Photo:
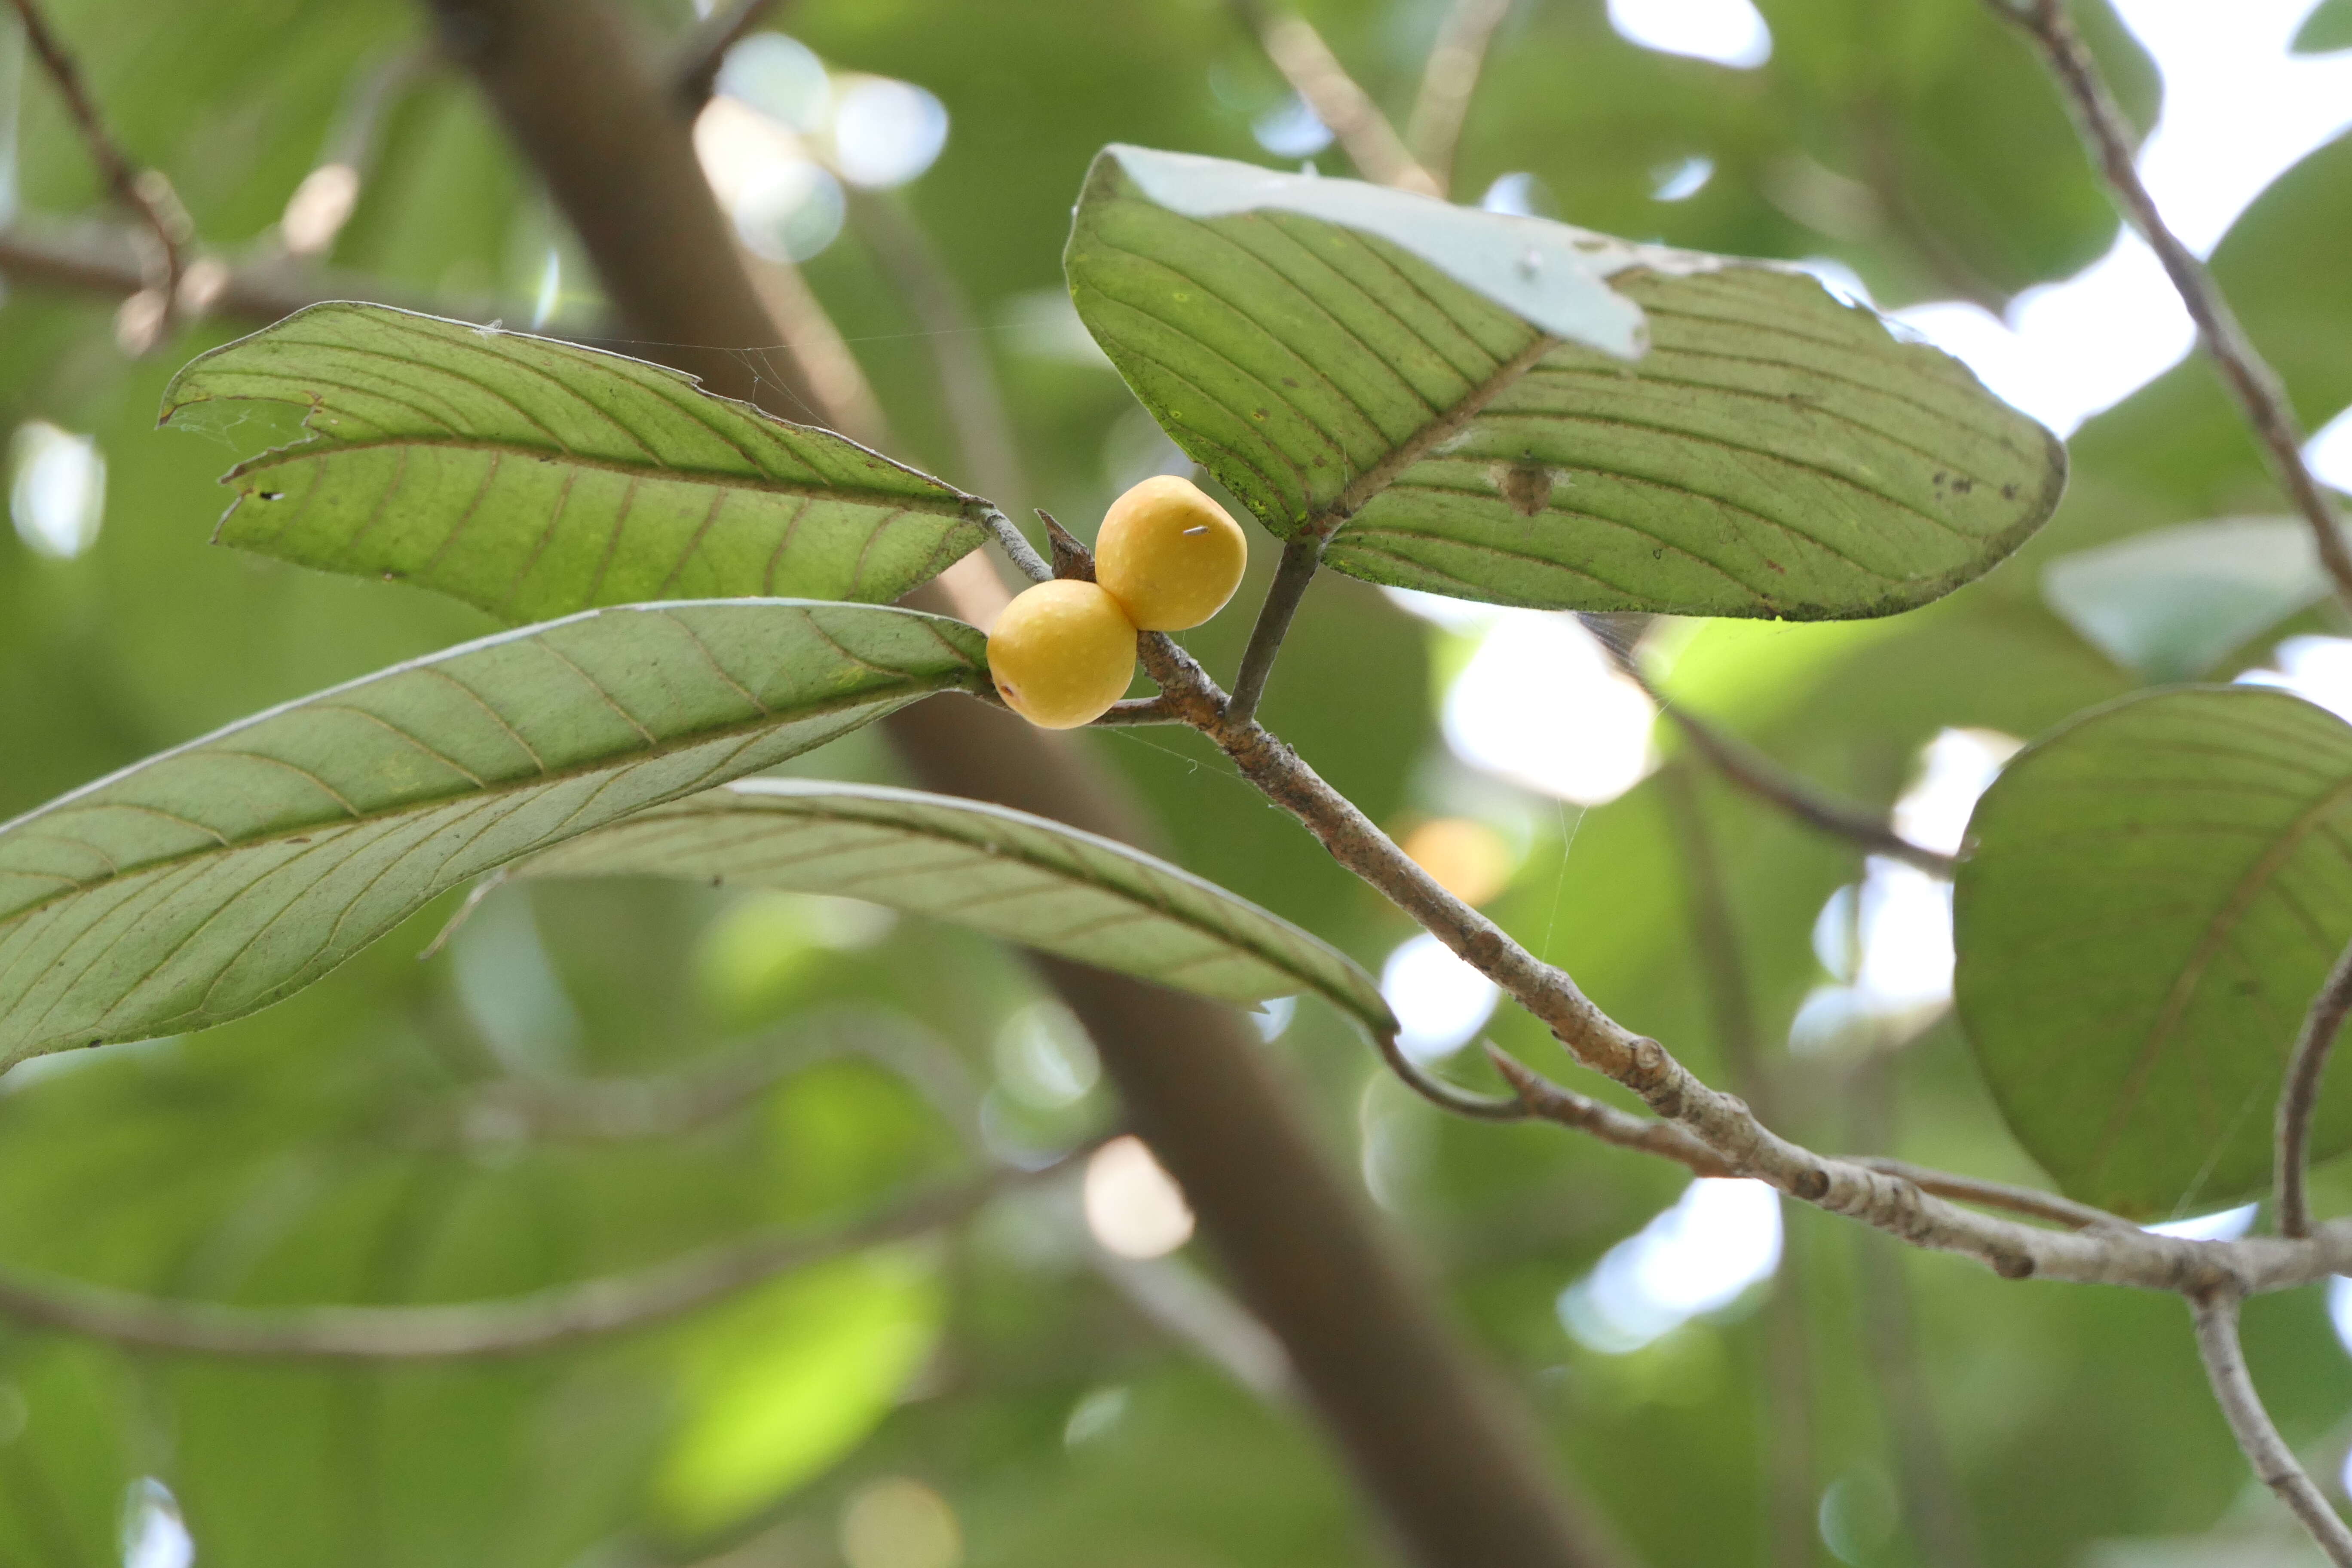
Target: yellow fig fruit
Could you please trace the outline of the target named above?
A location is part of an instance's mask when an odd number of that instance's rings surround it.
[[[1133,487],[1115,501],[1105,516],[1095,547],[1096,576],[1139,630],[1181,631],[1204,624],[1229,601],[1240,583],[1247,562],[1247,538],[1240,524],[1188,479],[1158,475]]]
[[[1055,580],[1032,585],[1012,600],[988,636],[988,652],[992,682],[1008,706],[1033,723],[1046,729],[1069,729],[1091,722],[1118,700],[1130,684],[1136,655],[1136,629],[1115,599],[1097,584],[1075,580]]]

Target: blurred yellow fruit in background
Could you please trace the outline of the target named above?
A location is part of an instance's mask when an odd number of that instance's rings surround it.
[[[1448,817],[1423,822],[1404,837],[1400,847],[1445,889],[1466,903],[1479,906],[1500,892],[1510,879],[1514,856],[1501,834],[1486,825],[1468,818]]]

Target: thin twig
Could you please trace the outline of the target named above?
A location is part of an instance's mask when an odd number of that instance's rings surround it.
[[[776,0],[737,0],[702,19],[677,49],[669,74],[674,97],[685,113],[691,117],[709,100],[728,52],[767,17]]]
[[[2253,345],[2207,268],[2165,224],[2136,166],[2132,129],[2108,88],[2097,63],[2067,16],[2061,0],[1987,0],[1995,12],[2017,26],[2034,42],[2062,89],[2084,141],[2122,215],[2152,247],[2200,331],[2202,343],[2262,447],[2274,477],[2314,531],[2320,559],[2346,605],[2352,607],[2352,549],[2347,547],[2335,507],[2303,458],[2304,435],[2282,380]]]
[[[1722,1177],[1735,1173],[1722,1157],[1673,1121],[1631,1114],[1561,1087],[1490,1044],[1486,1048],[1495,1068],[1512,1086],[1530,1117],[1583,1131],[1607,1143],[1674,1160],[1699,1176]]]
[[[2352,1533],[2304,1469],[2273,1425],[2253,1384],[2244,1361],[2239,1333],[2239,1296],[2228,1289],[2213,1289],[2192,1299],[2198,1346],[2215,1395],[2256,1477],[2289,1507],[2329,1559],[2340,1568],[2352,1568]]]
[[[1755,747],[1669,699],[1657,689],[1633,654],[1604,637],[1601,640],[1620,670],[1642,689],[1660,711],[1679,728],[1696,750],[1731,782],[1809,826],[1939,876],[1951,877],[1957,858],[1904,837],[1883,816],[1833,795],[1775,762]]]
[[[1366,181],[1434,195],[1442,193],[1439,182],[1415,160],[1386,116],[1339,61],[1313,26],[1296,14],[1275,15],[1259,0],[1232,0],[1233,7],[1257,37],[1269,58],[1325,127],[1332,132]]]
[[[1300,530],[1286,542],[1276,574],[1267,592],[1241,662],[1228,704],[1227,718],[1245,721],[1255,714],[1290,624],[1319,564],[1325,539],[1310,530]]]
[[[1847,1157],[1853,1164],[1907,1182],[1929,1194],[1960,1203],[2007,1211],[2079,1231],[2101,1227],[2127,1231],[2135,1228],[2130,1222],[2106,1211],[2041,1190],[1938,1171],[1894,1158],[1866,1154]]]
[[[59,93],[80,132],[83,142],[115,199],[137,216],[157,242],[163,273],[159,288],[158,338],[173,319],[184,269],[185,217],[160,172],[137,170],[111,134],[86,87],[73,56],[48,26],[35,0],[12,0],[30,44]]]
[[[2012,297],[1988,279],[1920,208],[1910,194],[1917,184],[1904,167],[1899,123],[1884,103],[1869,98],[1856,106],[1851,143],[1857,149],[1864,185],[1873,197],[1890,237],[1907,247],[1937,286],[1955,298],[1977,304],[1997,318],[2005,314]]]
[[[1927,1376],[1902,1250],[1890,1237],[1859,1231],[1853,1235],[1859,1273],[1862,1342],[1895,1449],[1904,1512],[1929,1568],[1979,1568],[1982,1559],[1975,1521],[1950,1459]],[[1866,1058],[1846,1081],[1855,1142],[1865,1149],[1892,1148],[1896,1140],[1897,1058],[1879,1053]]]
[[[1455,151],[1494,35],[1509,14],[1512,0],[1454,0],[1424,66],[1420,88],[1407,123],[1404,141],[1421,167],[1429,174],[1439,195],[1446,195],[1452,187]]]
[[[1033,582],[1051,581],[1055,574],[1053,569],[1000,509],[987,505],[979,513],[979,519],[989,531],[1007,558],[1019,572]]]
[[[528,303],[446,299],[415,293],[366,275],[326,269],[284,257],[232,267],[201,253],[190,260],[180,290],[184,319],[214,316],[268,323],[313,304],[332,300],[362,300],[477,323],[529,319]],[[142,254],[141,233],[117,224],[51,225],[22,216],[0,231],[0,277],[19,287],[65,289],[120,299],[136,295],[152,287]],[[620,330],[608,324],[571,333],[543,330],[543,334],[590,343],[618,342]]]
[[[1771,1131],[1739,1100],[1705,1084],[1656,1041],[1629,1031],[1591,1002],[1565,972],[1538,958],[1474,908],[1450,894],[1286,744],[1254,721],[1228,723],[1223,693],[1188,653],[1161,634],[1139,638],[1139,656],[1164,692],[1266,797],[1296,816],[1335,858],[1527,1008],[1583,1065],[1633,1090],[1673,1131],[1663,1135],[1616,1111],[1602,1116],[1507,1058],[1496,1062],[1534,1115],[1574,1125],[1604,1127],[1611,1141],[1654,1149],[1706,1173],[1747,1176],[1919,1246],[1974,1258],[2006,1279],[2041,1278],[2190,1293],[2223,1284],[2249,1291],[2291,1288],[2352,1267],[2352,1223],[2324,1225],[2308,1239],[2247,1237],[2233,1241],[2194,1241],[2105,1222],[2072,1231],[2046,1229],[1967,1209],[1906,1174],[1810,1150]],[[1997,1185],[1956,1177],[1942,1184],[1964,1201],[2000,1204],[2009,1194]],[[2056,1200],[2026,1199],[2045,1214]]]
[[[1295,1405],[1300,1392],[1288,1354],[1263,1324],[1222,1288],[1178,1257],[1135,1259],[1114,1254],[1097,1244],[1087,1247],[1087,1258],[1096,1273],[1155,1328],[1191,1349],[1248,1392],[1278,1407]]]
[[[630,1142],[677,1136],[735,1112],[783,1079],[833,1060],[863,1059],[887,1069],[921,1095],[974,1153],[980,1153],[976,1089],[961,1058],[943,1042],[909,1022],[887,1015],[845,1010],[807,1019],[775,1036],[719,1055],[716,1059],[669,1072],[614,1078],[505,1077],[471,1086],[430,1107],[418,1120],[421,1131],[438,1140],[510,1146],[523,1141]]]
[[[1091,722],[1095,726],[1126,726],[1185,723],[1181,710],[1162,696],[1150,698],[1123,700]]]
[[[1769,1562],[1780,1568],[1811,1568],[1817,1559],[1816,1445],[1811,1318],[1805,1297],[1807,1236],[1784,1225],[1781,1257],[1761,1314],[1765,1384],[1761,1441],[1765,1486],[1768,1491]]]
[[[1428,1073],[1404,1050],[1395,1030],[1376,1030],[1371,1033],[1376,1047],[1394,1075],[1416,1093],[1440,1108],[1471,1119],[1497,1121],[1528,1121],[1534,1113],[1521,1096],[1487,1097],[1460,1089]],[[1491,1058],[1501,1055],[1499,1048],[1486,1041],[1484,1047]]]
[[[965,1218],[1002,1187],[1007,1177],[996,1176],[923,1197],[838,1230],[818,1234],[783,1233],[714,1247],[651,1268],[494,1300],[410,1307],[334,1306],[295,1309],[259,1309],[155,1298],[13,1268],[0,1269],[0,1315],[125,1346],[205,1354],[260,1358],[351,1360],[441,1360],[518,1355],[665,1321],[775,1276],[879,1244],[928,1232]]]
[[[1780,1110],[1776,1085],[1765,1061],[1744,952],[1719,856],[1689,768],[1669,765],[1657,779],[1685,873],[1690,923],[1719,1044],[1733,1087],[1767,1122],[1777,1121]]]
[[[1687,889],[1690,924],[1718,1042],[1733,1087],[1766,1122],[1778,1121],[1781,1107],[1778,1073],[1765,1057],[1745,952],[1720,858],[1690,767],[1678,765],[1665,769],[1659,782]],[[1811,1340],[1802,1294],[1804,1268],[1795,1234],[1787,1235],[1781,1271],[1765,1305],[1763,1328],[1766,1394],[1771,1440],[1764,1445],[1771,1563],[1785,1568],[1808,1568],[1813,1560],[1815,1528]]]
[[[2307,1237],[2313,1228],[2306,1187],[2309,1134],[2329,1053],[2348,1013],[2352,1015],[2352,945],[2347,945],[2311,1005],[2291,1056],[2276,1111],[2274,1184],[2280,1233],[2290,1237]]]
[[[889,423],[871,384],[844,335],[795,265],[752,253],[731,232],[729,239],[767,318],[782,341],[777,347],[748,351],[755,389],[764,383],[781,389],[780,403],[801,403],[786,416],[821,425],[880,451],[890,445]],[[795,386],[805,381],[805,398]]]

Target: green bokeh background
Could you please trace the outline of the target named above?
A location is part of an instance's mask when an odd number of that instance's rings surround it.
[[[207,1036],[72,1055],[0,1081],[0,1258],[110,1284],[250,1303],[414,1302],[501,1295],[646,1264],[766,1225],[843,1220],[961,1169],[959,1115],[1038,1147],[1112,1123],[1105,1090],[1055,1110],[1024,1103],[1004,1045],[1040,994],[1017,958],[956,932],[907,922],[848,945],[835,913],[664,885],[568,885],[499,892],[437,957],[417,963],[449,900],[303,996]],[[700,1562],[836,1563],[843,1504],[877,1477],[916,1477],[954,1509],[970,1564],[1312,1565],[1376,1562],[1387,1548],[1307,1417],[1253,1394],[1154,1324],[1088,1263],[1071,1189],[1029,1185],[953,1233],[845,1261],[623,1342],[481,1366],[248,1365],[121,1352],[0,1324],[0,1563],[61,1568],[118,1563],[127,1489],[154,1476],[177,1498],[205,1568],[623,1568]],[[1776,52],[1752,73],[1643,51],[1613,34],[1597,0],[1519,0],[1464,137],[1458,191],[1528,172],[1562,218],[1698,249],[1843,260],[1889,305],[1965,293],[1994,302],[2103,254],[2116,226],[2036,66],[1975,0],[1763,0]],[[1560,1328],[1556,1296],[1681,1191],[1682,1173],[1549,1131],[1449,1122],[1385,1082],[1343,1023],[1308,1004],[1271,1049],[1339,1163],[1372,1170],[1387,1217],[1425,1256],[1480,1350],[1536,1412],[1554,1459],[1647,1563],[1766,1562],[1764,1476],[1793,1427],[1763,1376],[1769,1297],[1792,1301],[1806,1331],[1815,1495],[1903,1489],[1860,1257],[1883,1238],[1794,1209],[1781,1272],[1739,1302],[1623,1357],[1584,1349]],[[41,419],[95,436],[109,463],[104,527],[89,554],[53,562],[0,532],[0,817],[250,710],[490,629],[485,616],[405,588],[308,574],[209,547],[221,469],[285,431],[258,422],[159,433],[153,410],[174,366],[243,328],[207,321],[140,361],[115,347],[111,301],[16,285],[0,306],[0,426]],[[1029,493],[995,500],[1092,520],[1151,435],[1108,368],[1033,353],[1011,321],[1051,292],[1080,174],[1108,141],[1258,158],[1250,123],[1285,96],[1253,40],[1216,2],[803,0],[778,23],[834,65],[919,82],[952,117],[945,155],[904,195],[971,302],[1015,422]],[[1884,624],[1703,634],[1675,675],[1677,694],[1833,788],[1886,802],[1943,727],[2033,734],[2136,684],[2044,608],[2036,575],[2054,555],[2180,521],[2280,507],[2210,371],[2188,363],[2084,427],[2061,513],[2019,557],[1946,603]],[[2206,1394],[2176,1301],[2125,1292],[2007,1284],[1957,1258],[1904,1256],[1920,1374],[1986,1563],[2058,1568],[2170,1537],[2209,1563],[2277,1534]],[[1379,822],[1486,814],[1525,851],[1493,915],[1715,1082],[1730,1074],[1691,940],[1685,864],[1657,783],[1587,813],[1475,782],[1444,753],[1433,700],[1463,647],[1358,583],[1326,581],[1294,633],[1265,717]],[[402,0],[54,0],[49,9],[132,155],[168,173],[209,247],[257,254],[303,174],[341,146],[369,84],[430,38]],[[457,71],[425,61],[390,100],[360,205],[330,259],[413,297],[528,302],[551,244],[570,258],[560,321],[593,322],[600,307],[550,207]],[[1813,918],[1859,858],[1706,780],[1697,797],[1721,852],[1790,1133],[1832,1149],[1872,1136],[1864,1065],[1778,1049],[1820,968]],[[1191,736],[1155,729],[1087,738],[1158,808],[1171,858],[1378,964],[1410,931]],[[2352,142],[2337,142],[2280,179],[2224,241],[2214,265],[2315,427],[2352,400]],[[863,1042],[696,1124],[626,1140],[569,1138],[483,1110],[502,1083],[708,1072],[820,1037]],[[855,226],[805,268],[891,414],[895,454],[965,484],[928,344]],[[2352,1432],[2352,1373],[2315,1289],[2250,1306],[2248,1351],[2279,1422],[2331,1489]],[[2035,1181],[1948,1024],[1884,1064],[1898,1153],[1995,1177]],[[1335,0],[1305,9],[1371,92],[1401,118],[1444,8],[1430,0]],[[17,199],[27,214],[108,216],[70,125],[28,66],[16,103]],[[2081,14],[2141,125],[2156,107],[2154,69],[2100,5]],[[1858,1568],[1938,1562],[1902,1519],[1843,1543]],[[799,762],[795,773],[891,780],[880,742],[861,735]],[[1187,638],[1213,668],[1230,670],[1247,626],[1231,614]],[[1654,202],[1657,172],[1700,154],[1717,173],[1688,202]],[[1540,1028],[1506,1011],[1496,1037],[1548,1069],[1567,1070]],[[684,0],[641,0],[648,40],[683,35]],[[1171,1267],[1214,1275],[1197,1244]]]

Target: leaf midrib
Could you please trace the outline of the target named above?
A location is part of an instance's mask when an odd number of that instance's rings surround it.
[[[763,804],[712,813],[713,816],[778,816],[806,821],[850,823],[929,842],[952,845],[1003,861],[1011,861],[1060,883],[1097,889],[1146,906],[1151,912],[1242,952],[1341,1005],[1354,1016],[1364,1016],[1360,1005],[1294,962],[1268,954],[1237,932],[1223,929],[1169,904],[1154,892],[1107,887],[1042,858],[1016,837],[1011,847],[998,841],[970,837],[929,822],[814,809],[796,802],[790,805]],[[661,821],[684,822],[689,814],[682,810],[666,819],[644,818],[614,825],[623,829],[657,829]],[[737,799],[764,802],[792,798],[745,791]],[[1009,824],[1017,834],[1022,825]]]
[[[493,799],[622,770],[709,743],[821,719],[887,700],[869,689],[866,693],[846,695],[792,710],[788,714],[764,713],[749,720],[667,739],[615,759],[584,762],[488,785],[411,799],[396,806],[294,825],[246,838],[223,838],[220,843],[122,867],[101,878],[74,884],[68,889],[0,916],[0,931],[19,924],[54,905],[115,883],[210,858],[293,841],[315,833],[352,829],[417,815],[460,801]],[[968,678],[907,691],[910,699],[974,683]],[[43,836],[103,855],[97,847],[53,834]],[[670,799],[689,795],[709,785],[689,785]],[[87,805],[111,805],[92,800]]]
[[[2242,876],[2210,921],[2167,995],[2157,1020],[2130,1070],[2116,1105],[2102,1128],[2088,1168],[2103,1170],[2113,1152],[2113,1143],[2138,1106],[2158,1058],[2176,1030],[2212,961],[2253,900],[2261,894],[2304,841],[2352,795],[2352,776],[2340,781],[2290,823],[2267,852]]]
[[[361,441],[312,440],[266,453],[236,465],[223,479],[227,484],[275,468],[323,461],[346,453],[383,450],[438,449],[533,458],[554,466],[584,468],[637,479],[667,479],[680,483],[813,500],[887,504],[900,510],[971,520],[980,499],[956,492],[938,495],[749,477],[719,471],[660,464],[628,464],[511,441],[457,438],[391,437]]]

